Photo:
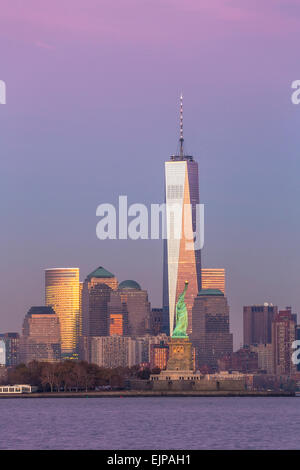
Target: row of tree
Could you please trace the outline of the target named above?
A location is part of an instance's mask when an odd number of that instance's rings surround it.
[[[84,361],[75,361],[67,360],[59,363],[52,363],[33,361],[26,365],[20,364],[12,368],[7,371],[7,377],[2,379],[2,383],[15,384],[29,384],[37,387],[41,391],[83,391],[93,390],[98,387],[124,388],[128,380],[135,378],[148,379],[151,373],[160,373],[159,369],[152,370],[146,369],[141,370],[139,366],[134,366],[130,368],[119,367],[113,369],[100,367],[94,364],[90,364]]]

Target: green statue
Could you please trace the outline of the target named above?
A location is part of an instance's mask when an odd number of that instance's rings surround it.
[[[188,286],[188,281],[185,281],[185,286],[183,291],[180,295],[177,302],[176,307],[176,326],[174,330],[173,329],[172,337],[174,337],[187,338],[188,336],[186,333],[187,328],[188,324],[188,318],[187,309],[184,300],[185,296]]]

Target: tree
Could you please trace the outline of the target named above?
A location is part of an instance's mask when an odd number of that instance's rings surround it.
[[[54,384],[56,388],[56,389],[58,393],[63,385],[63,368],[61,363],[57,363],[55,364],[54,379]]]
[[[62,363],[62,370],[61,375],[62,373],[62,379],[64,386],[64,391],[70,390],[74,385],[76,383],[73,370],[74,364],[71,360],[67,360]]]
[[[49,385],[50,387],[50,391],[53,392],[53,389],[55,381],[55,365],[51,363],[45,363],[42,368],[41,379],[42,386],[43,385],[45,386]]]
[[[124,388],[124,378],[118,373],[113,373],[110,378],[110,384],[113,389],[113,387],[118,388]]]
[[[31,380],[30,373],[27,367],[24,363],[21,363],[15,367],[14,368],[9,370],[8,375],[8,383],[12,385],[17,384],[30,384],[31,386],[30,378]]]
[[[138,370],[137,376],[139,379],[148,380],[149,380],[150,376],[151,373],[150,368],[146,368],[144,369],[143,369],[139,371]],[[159,368],[159,372],[156,373],[159,373],[160,371],[160,369]],[[152,372],[155,373],[157,372]],[[156,370],[155,368],[154,370]]]
[[[77,391],[84,386],[85,386],[86,390],[87,390],[87,381],[86,377],[88,373],[87,369],[84,364],[80,363],[75,363],[73,369],[73,373],[74,383]]]
[[[31,385],[34,385],[41,389],[42,384],[41,383],[41,379],[43,367],[43,363],[34,360],[30,362],[27,366],[27,367],[29,374],[29,380]]]

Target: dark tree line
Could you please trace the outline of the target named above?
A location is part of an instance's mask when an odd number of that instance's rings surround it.
[[[26,365],[20,364],[8,370],[6,379],[1,380],[11,385],[18,384],[29,384],[37,387],[41,391],[84,391],[93,390],[98,387],[109,387],[119,389],[126,387],[126,380],[133,378],[149,378],[150,372],[143,373],[138,366],[127,368],[120,367],[112,369],[104,368],[98,366],[94,364],[90,364],[84,361],[75,361],[67,360],[59,363],[52,363],[33,361]]]

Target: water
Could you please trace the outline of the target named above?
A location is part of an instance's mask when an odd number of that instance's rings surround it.
[[[0,436],[0,449],[162,449],[300,449],[299,431],[300,425],[300,398],[288,397],[244,397],[236,398],[182,397],[154,398],[81,398],[67,399],[61,398],[51,399],[0,399],[0,411],[2,432]]]

